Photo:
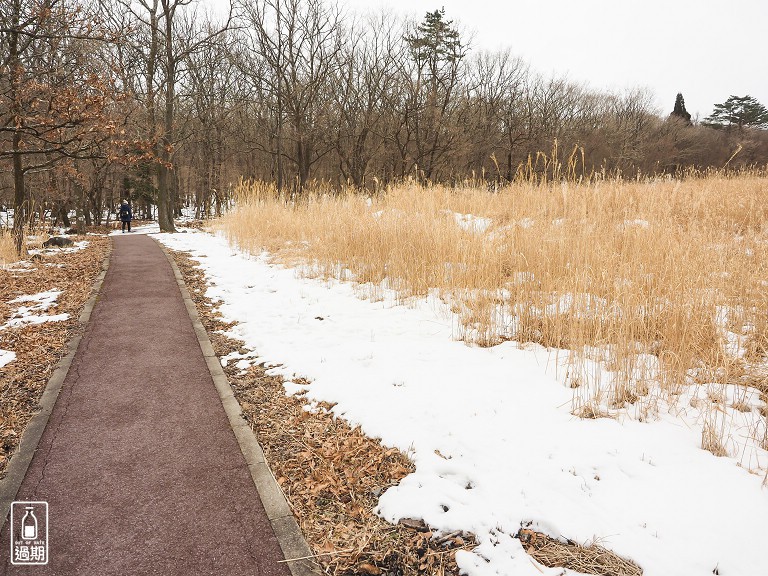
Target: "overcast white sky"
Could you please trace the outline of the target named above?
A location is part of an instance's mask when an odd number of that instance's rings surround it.
[[[532,68],[544,74],[567,74],[572,81],[587,82],[591,87],[619,91],[638,85],[653,90],[661,113],[671,112],[677,91],[683,93],[688,111],[703,118],[711,113],[715,103],[723,102],[732,94],[740,96],[749,94],[768,107],[768,0],[543,0],[337,0],[348,9],[356,11],[378,10],[383,7],[421,19],[426,12],[445,7],[447,17],[474,33],[473,47],[492,49],[507,46],[530,63]]]
[[[377,12],[383,9],[422,20],[426,12],[445,7],[446,16],[472,37],[471,46],[476,50],[509,47],[514,55],[523,57],[533,69],[545,75],[565,75],[574,82],[587,83],[591,88],[620,91],[635,87],[647,87],[654,93],[659,112],[665,114],[672,111],[677,92],[683,92],[688,112],[703,119],[712,112],[714,104],[723,102],[731,95],[743,96],[749,94],[768,107],[768,0],[324,0],[329,3],[337,2],[347,12]],[[221,6],[228,0],[201,0],[202,4]]]

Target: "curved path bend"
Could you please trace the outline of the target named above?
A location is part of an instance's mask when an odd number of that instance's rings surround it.
[[[247,462],[216,388],[172,267],[161,248],[149,236],[135,234],[115,236],[110,263],[90,318],[49,419],[15,500],[47,501],[49,509],[49,563],[44,566],[11,566],[8,521],[0,535],[0,574],[65,575],[168,575],[287,576],[291,573],[254,482],[253,462]]]

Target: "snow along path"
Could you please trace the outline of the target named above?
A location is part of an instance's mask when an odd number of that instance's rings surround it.
[[[69,315],[65,313],[56,315],[36,314],[36,312],[44,312],[54,305],[62,292],[59,290],[51,290],[32,295],[24,295],[9,301],[8,304],[31,303],[26,306],[21,306],[13,313],[7,323],[0,326],[0,331],[12,327],[17,327],[29,324],[40,324],[48,322],[64,321],[68,319]]]
[[[562,570],[536,567],[513,536],[524,521],[534,521],[534,527],[584,543],[594,540],[641,565],[646,576],[706,576],[716,568],[724,576],[764,576],[768,527],[768,489],[761,488],[762,477],[737,466],[733,458],[718,458],[700,449],[701,428],[694,410],[676,415],[666,413],[646,424],[628,419],[579,420],[570,414],[572,393],[555,369],[554,355],[539,346],[520,347],[510,342],[490,348],[469,347],[452,339],[453,318],[446,306],[435,299],[422,299],[407,307],[358,299],[352,285],[299,278],[296,271],[268,264],[265,256],[249,257],[232,248],[221,238],[193,232],[156,237],[172,249],[191,251],[212,282],[208,292],[226,319],[239,322],[229,333],[255,352],[239,362],[264,362],[282,365],[272,370],[290,379],[301,376],[309,379],[308,398],[336,403],[334,412],[354,425],[359,423],[367,434],[410,454],[417,470],[380,497],[379,512],[385,519],[421,518],[435,530],[475,532],[481,544],[472,552],[459,552],[457,562],[470,576],[562,574]],[[763,470],[768,457],[764,450],[758,454]],[[299,387],[286,385],[289,394]]]

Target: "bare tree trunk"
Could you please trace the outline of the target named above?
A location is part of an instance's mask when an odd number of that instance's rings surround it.
[[[14,131],[12,139],[14,195],[14,219],[13,234],[17,252],[21,255],[26,254],[24,239],[24,231],[27,218],[27,209],[25,183],[25,177],[21,147],[22,137],[18,127],[21,115],[18,90],[21,81],[20,74],[19,35],[16,29],[19,24],[19,9],[18,4],[12,18],[12,29],[9,34],[9,54],[8,58],[9,66],[10,96],[12,104],[14,121],[17,127]]]
[[[276,162],[277,168],[276,181],[278,197],[282,193],[283,185],[283,174],[284,176],[282,143],[283,121],[282,84],[280,76],[278,76],[277,92],[276,96],[277,100],[277,121],[276,144]],[[280,43],[278,43],[278,55],[282,49]],[[280,56],[278,56],[278,63],[280,60]],[[278,9],[279,11],[279,2]]]
[[[219,217],[222,215],[222,205],[223,183],[222,176],[224,160],[224,148],[225,144],[221,128],[217,126],[216,133],[216,147],[212,156],[213,158],[211,179],[214,196],[216,203],[216,216]]]
[[[175,0],[162,0],[165,23],[165,36],[164,41],[166,76],[164,80],[165,88],[165,107],[163,119],[163,130],[162,135],[158,142],[158,222],[161,232],[176,232],[173,220],[174,212],[173,208],[171,148],[173,144],[173,128],[176,81],[176,58],[173,44],[174,40],[173,17],[177,4]]]
[[[25,187],[25,176],[22,164],[22,158],[19,149],[21,138],[20,134],[15,133],[13,137],[13,150],[15,154],[13,158],[14,188],[14,223],[13,232],[15,240],[16,250],[23,256],[26,252],[24,244],[24,230],[27,219],[27,205]]]
[[[76,227],[79,235],[85,235],[85,228],[86,224],[85,217],[87,210],[85,206],[85,192],[83,186],[80,185],[76,185],[77,194],[76,209]]]

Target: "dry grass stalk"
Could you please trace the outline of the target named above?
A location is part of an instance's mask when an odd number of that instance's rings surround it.
[[[580,545],[570,540],[562,541],[532,530],[524,528],[519,531],[517,535],[527,552],[540,563],[548,567],[561,567],[573,570],[578,573],[602,576],[641,576],[643,572],[641,568],[630,560],[623,558],[601,546],[595,543],[584,545]]]
[[[15,248],[15,244],[11,232],[5,229],[0,229],[0,267],[5,266],[19,259],[19,256]]]
[[[708,422],[704,424],[702,431],[702,436],[701,445],[702,449],[706,450],[718,457],[728,456],[728,452],[722,441],[722,432]]]

